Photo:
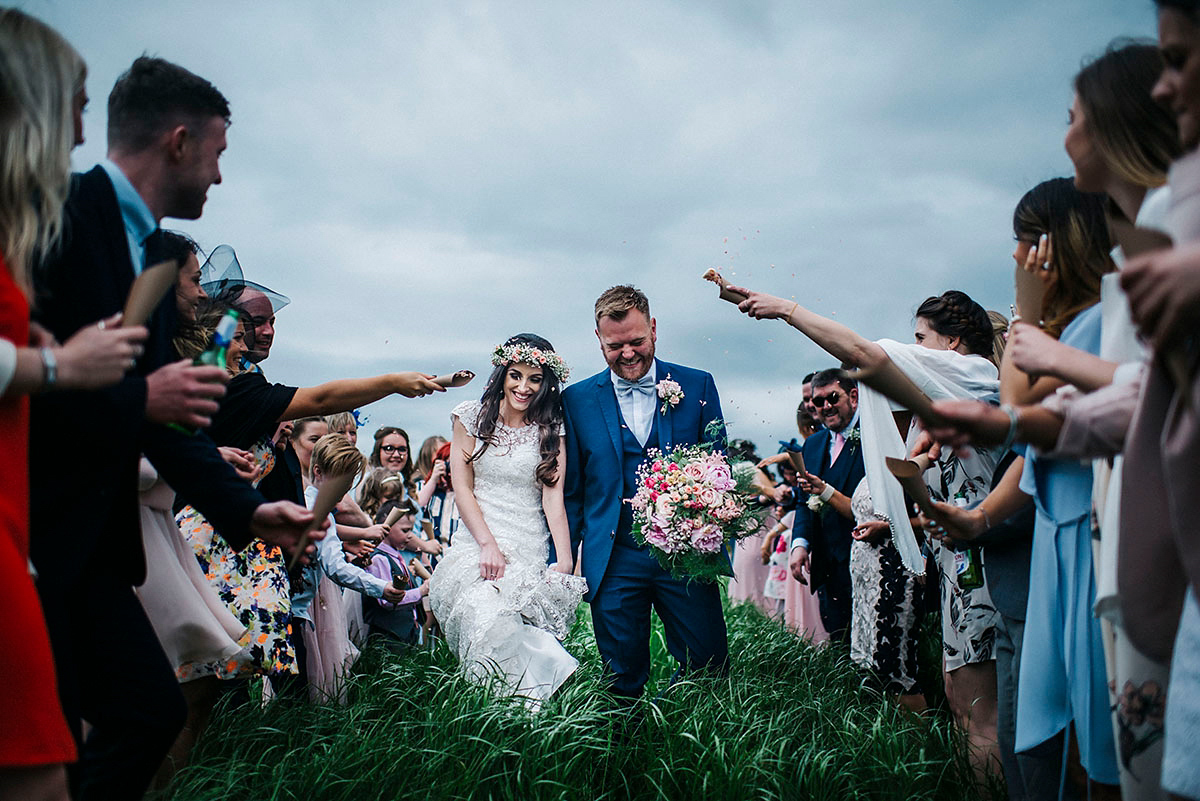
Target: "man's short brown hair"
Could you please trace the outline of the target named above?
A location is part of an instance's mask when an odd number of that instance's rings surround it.
[[[650,308],[648,298],[638,289],[630,285],[619,285],[611,288],[602,293],[596,302],[594,312],[597,325],[601,319],[607,317],[617,321],[623,320],[631,309],[639,310],[650,321]]]

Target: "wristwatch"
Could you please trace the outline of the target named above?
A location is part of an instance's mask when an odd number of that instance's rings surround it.
[[[43,367],[43,390],[47,390],[53,388],[57,381],[57,362],[51,347],[41,347],[39,351]]]

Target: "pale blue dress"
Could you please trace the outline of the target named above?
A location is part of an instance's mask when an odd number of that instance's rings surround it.
[[[1018,688],[1016,751],[1024,751],[1056,737],[1061,739],[1063,730],[1074,720],[1083,766],[1093,781],[1116,784],[1119,780],[1101,629],[1093,610],[1096,594],[1092,546],[1091,501],[1093,481],[1091,463],[1042,458],[1031,448],[1021,479],[1021,490],[1035,497],[1036,515],[1030,570],[1030,584]],[[1080,313],[1064,330],[1059,341],[1093,354],[1100,353],[1101,316],[1099,303]]]

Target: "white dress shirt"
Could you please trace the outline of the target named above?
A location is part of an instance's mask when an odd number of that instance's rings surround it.
[[[652,429],[653,419],[658,403],[657,393],[647,394],[640,392],[635,392],[624,395],[617,390],[618,375],[610,370],[610,378],[614,386],[620,411],[626,425],[642,447],[645,447]],[[657,381],[657,362],[655,361],[648,372]]]

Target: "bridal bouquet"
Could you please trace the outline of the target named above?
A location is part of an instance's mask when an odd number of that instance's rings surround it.
[[[758,494],[753,485],[756,470],[751,463],[742,463],[731,467],[725,455],[704,445],[679,446],[666,454],[651,449],[646,460],[638,469],[638,490],[630,502],[633,512],[633,537],[640,543],[648,545],[662,566],[675,577],[713,581],[729,572],[724,550],[728,544],[754,534],[760,527],[764,509],[754,502]]]

